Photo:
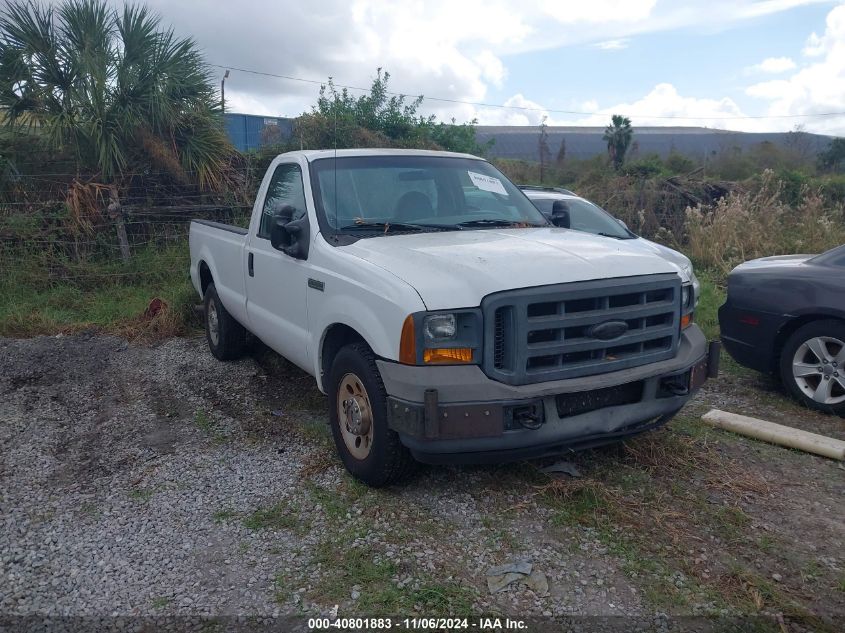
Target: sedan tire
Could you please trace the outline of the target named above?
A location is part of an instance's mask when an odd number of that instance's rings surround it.
[[[811,322],[799,328],[788,339],[782,351],[780,359],[780,375],[785,388],[795,398],[810,408],[828,413],[845,416],[845,322],[830,319]]]

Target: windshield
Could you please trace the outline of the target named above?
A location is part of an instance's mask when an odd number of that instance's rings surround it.
[[[558,211],[569,211],[569,226],[558,224],[559,226],[589,233],[605,235],[621,239],[629,239],[633,237],[630,232],[620,225],[618,221],[605,211],[596,205],[580,198],[544,198],[531,200],[544,215],[551,218],[554,204],[559,203]]]
[[[811,263],[822,265],[826,265],[838,267],[845,267],[845,245],[842,245],[829,250],[808,260]]]
[[[315,159],[311,167],[316,206],[320,221],[332,232],[354,233],[371,231],[375,234],[404,231],[439,230],[461,230],[500,227],[547,226],[547,220],[512,183],[490,164],[480,160],[447,157],[411,156],[371,156]]]

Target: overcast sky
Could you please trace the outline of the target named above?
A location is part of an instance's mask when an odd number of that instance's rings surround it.
[[[316,101],[318,85],[239,72],[238,68],[324,81],[330,75],[338,83],[368,87],[379,66],[391,72],[391,89],[404,93],[471,102],[534,108],[530,110],[426,101],[424,111],[461,121],[477,118],[480,124],[537,125],[546,112],[550,124],[605,125],[611,112],[631,116],[635,125],[696,125],[754,131],[792,129],[801,123],[807,130],[845,135],[845,115],[828,117],[729,119],[725,117],[813,114],[845,111],[845,4],[812,0],[406,0],[239,0],[147,0],[178,33],[193,36],[205,52],[209,62],[233,68],[225,85],[228,111],[287,116],[299,114]]]

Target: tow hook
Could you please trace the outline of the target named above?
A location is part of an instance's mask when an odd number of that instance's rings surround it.
[[[514,422],[527,429],[536,430],[540,428],[544,422],[544,413],[542,403],[534,403],[527,405],[513,408],[513,418]]]
[[[675,396],[679,396],[688,395],[690,391],[687,385],[685,384],[686,380],[686,375],[681,375],[675,376],[663,380],[661,385],[662,389],[669,392]]]

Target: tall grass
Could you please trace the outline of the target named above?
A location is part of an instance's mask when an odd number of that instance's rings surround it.
[[[58,259],[40,248],[6,250],[0,257],[0,336],[27,336],[78,331],[89,327],[116,333],[132,338],[164,337],[183,333],[195,325],[192,309],[198,298],[190,283],[188,246],[185,240],[162,248],[149,247],[134,253],[130,261],[125,263],[114,258],[87,261],[81,263]]]
[[[752,192],[741,193],[733,192],[712,205],[701,205],[687,209],[684,227],[684,241],[682,248],[699,268],[707,269],[723,276],[738,264],[749,259],[778,254],[819,253],[845,242],[845,213],[842,206],[827,204],[820,192],[804,188],[795,206],[783,202],[782,185],[768,169],[763,175],[759,188]]]

